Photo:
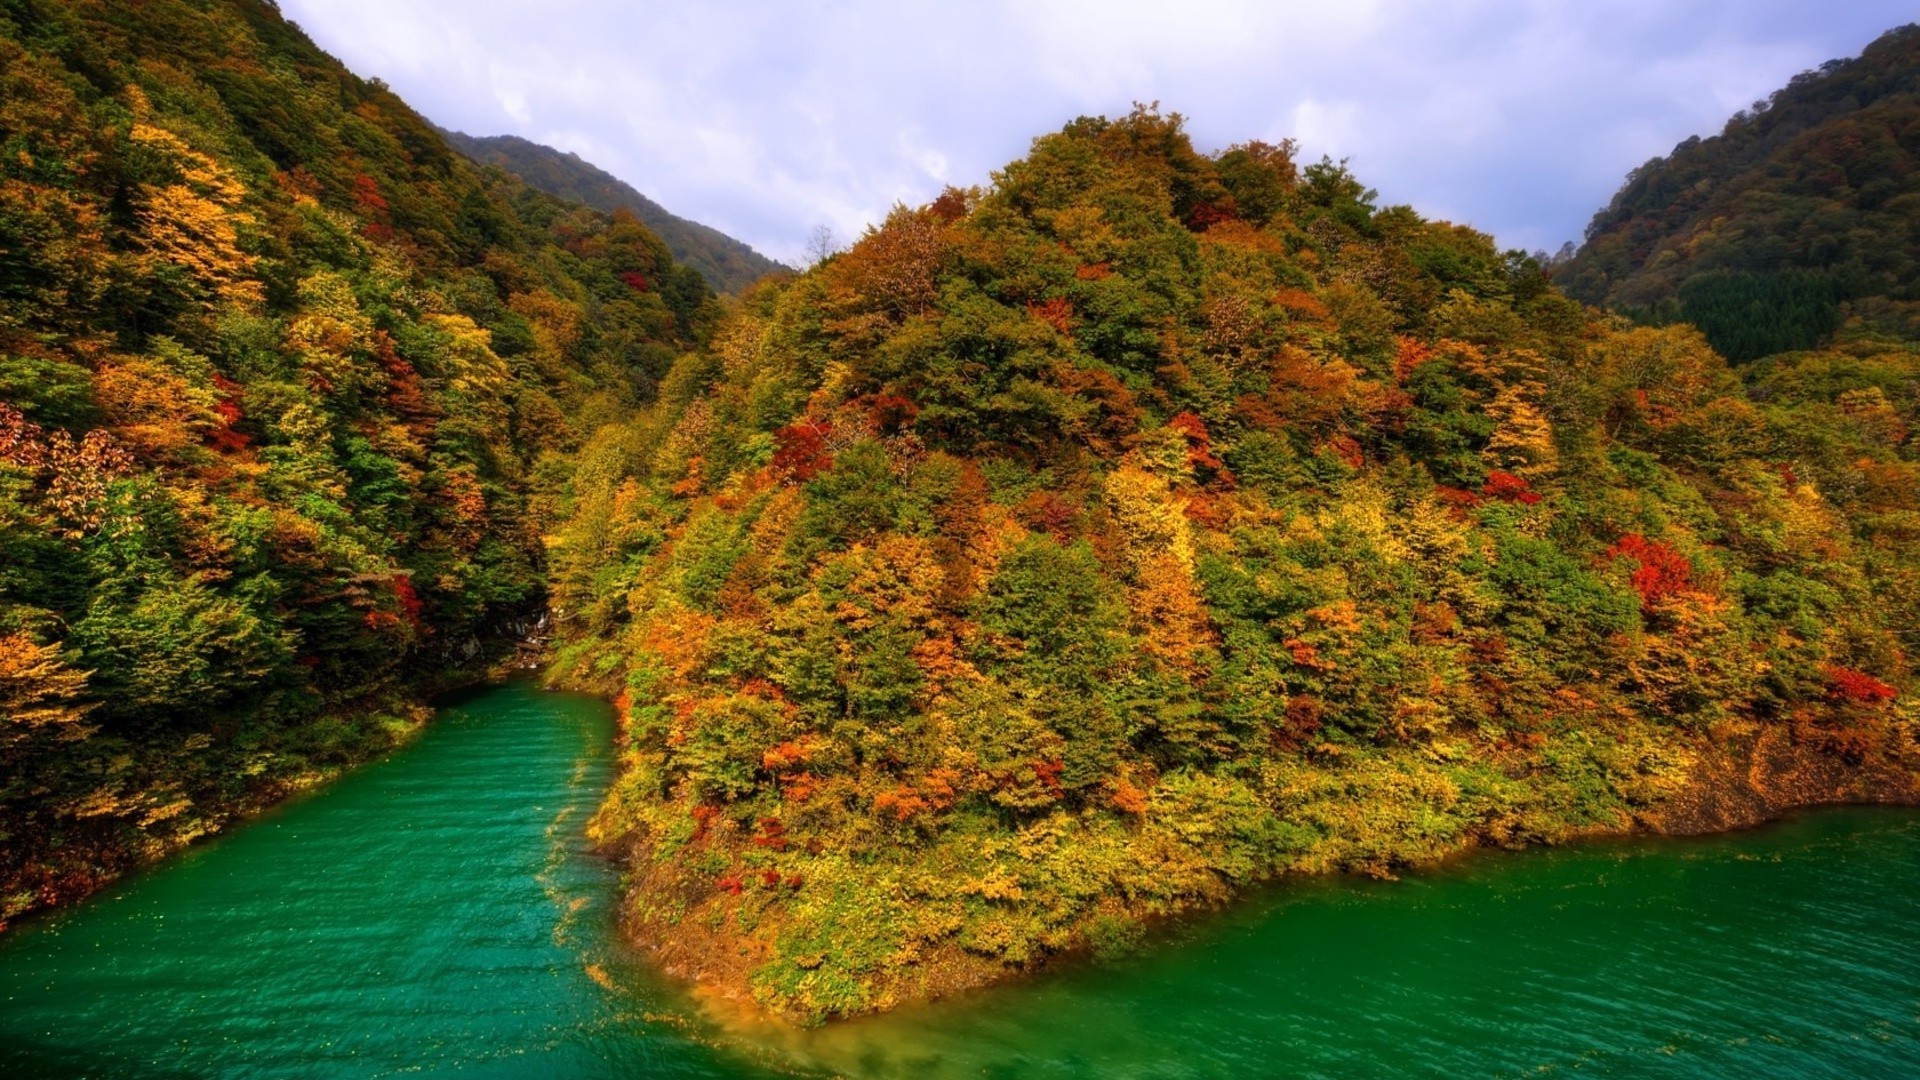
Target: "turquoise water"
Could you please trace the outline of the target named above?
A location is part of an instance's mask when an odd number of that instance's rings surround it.
[[[584,850],[580,832],[607,780],[610,719],[600,703],[511,684],[451,705],[414,746],[58,917],[33,921],[0,940],[0,1076],[363,1076],[702,1077],[780,1075],[1075,1077],[1582,1075],[1753,1077],[1920,1076],[1920,815],[1910,811],[1830,810],[1749,834],[1698,841],[1634,841],[1475,859],[1395,883],[1324,880],[1290,883],[1228,913],[1190,924],[1122,963],[1077,965],[1013,986],[811,1033],[727,1029],[625,951],[610,933],[614,873]]]

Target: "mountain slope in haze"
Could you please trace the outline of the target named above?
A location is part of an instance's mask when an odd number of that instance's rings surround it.
[[[594,828],[630,858],[625,924],[670,968],[803,1020],[855,1014],[1010,976],[1067,951],[1123,952],[1155,918],[1225,901],[1278,874],[1352,870],[1382,875],[1476,845],[1512,846],[1635,828],[1726,828],[1801,801],[1920,797],[1913,670],[1920,595],[1920,356],[1822,356],[1733,370],[1690,326],[1632,327],[1573,302],[1484,234],[1390,206],[1332,162],[1297,168],[1286,145],[1196,153],[1177,118],[1148,110],[1071,122],[977,189],[898,211],[847,251],[743,295],[705,352],[682,357],[649,410],[596,432],[582,449],[551,561],[560,679],[615,696],[622,720],[621,771]]]
[[[1717,137],[1691,139],[1633,171],[1610,205],[1594,217],[1581,250],[1554,274],[1555,282],[1576,298],[1661,319],[1684,319],[1700,326],[1719,350],[1736,362],[1821,344],[1850,319],[1858,333],[1920,340],[1920,26],[1905,26],[1884,34],[1855,59],[1830,61],[1731,119]]]
[[[784,267],[737,240],[713,228],[674,215],[627,184],[577,156],[514,136],[477,137],[455,132],[445,132],[450,144],[477,162],[501,168],[543,192],[610,213],[620,209],[630,210],[668,245],[677,260],[698,270],[720,293],[733,293]]]
[[[639,407],[679,353],[695,346],[716,315],[712,293],[641,224],[561,202],[465,160],[383,85],[358,79],[313,45],[266,0],[0,0],[0,920],[82,895],[118,874],[389,745],[409,727],[419,695],[496,658],[507,625],[543,607],[544,519],[555,478],[584,431]]]

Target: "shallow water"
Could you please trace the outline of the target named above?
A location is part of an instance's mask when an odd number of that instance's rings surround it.
[[[0,940],[0,1076],[373,1076],[394,1075],[701,1077],[834,1073],[868,1076],[1125,1077],[1427,1075],[1920,1076],[1920,812],[1830,810],[1749,834],[1698,841],[1633,841],[1474,859],[1396,883],[1326,880],[1291,883],[1227,914],[1189,924],[1127,962],[1078,965],[1037,979],[875,1019],[797,1034],[722,1030],[679,990],[655,980],[611,935],[614,874],[585,851],[580,832],[607,780],[611,722],[599,702],[510,684],[449,706],[414,746],[58,917],[32,921]]]

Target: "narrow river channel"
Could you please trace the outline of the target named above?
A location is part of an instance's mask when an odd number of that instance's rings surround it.
[[[1835,809],[1743,835],[1692,841],[1626,841],[1515,855],[1487,855],[1391,884],[1340,879],[1288,883],[1233,911],[1174,930],[1128,961],[1070,966],[1031,981],[866,1021],[801,1033],[725,1027],[620,946],[611,929],[617,874],[586,851],[581,832],[609,777],[610,717],[600,702],[510,683],[452,703],[414,745],[74,909],[0,937],[0,1077],[348,1077],[409,1075],[678,1078],[794,1075],[1035,1077],[1470,1076],[1847,1077],[1920,1076],[1920,812]]]

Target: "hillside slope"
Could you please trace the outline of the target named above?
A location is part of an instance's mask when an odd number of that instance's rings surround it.
[[[1594,216],[1583,247],[1553,278],[1568,294],[1592,303],[1633,310],[1656,319],[1684,319],[1701,326],[1712,343],[1735,362],[1822,344],[1849,322],[1854,334],[1920,340],[1920,25],[1891,30],[1854,59],[1833,61],[1800,76],[1752,110],[1734,116],[1717,137],[1692,138],[1634,171],[1606,209]]]
[[[261,0],[0,0],[0,713],[0,919],[72,898],[257,806],[389,745],[407,729],[417,695],[495,659],[511,622],[538,614],[544,595],[542,520],[552,477],[586,430],[631,411],[714,320],[711,293],[638,222],[570,206],[472,166],[391,93],[342,69]]]
[[[1149,920],[1226,899],[1275,874],[1348,869],[1383,874],[1477,844],[1514,845],[1638,827],[1706,828],[1807,799],[1912,798],[1920,753],[1911,688],[1920,604],[1920,358],[1905,350],[1810,355],[1734,372],[1690,327],[1638,328],[1593,315],[1482,234],[1388,206],[1337,165],[1294,166],[1289,148],[1251,144],[1203,157],[1173,117],[1148,111],[1071,123],[977,189],[897,212],[844,254],[747,294],[705,352],[683,358],[638,419],[600,429],[582,449],[553,563],[559,679],[619,696],[623,771],[595,828],[630,859],[629,929],[671,968],[803,1020],[861,1013],[1020,972],[1064,951],[1125,949]]]
[[[763,277],[785,268],[743,243],[711,227],[676,216],[624,182],[577,156],[514,136],[481,137],[445,132],[449,143],[475,161],[504,169],[540,191],[607,212],[627,209],[665,241],[677,260],[698,270],[719,293],[735,293]]]

